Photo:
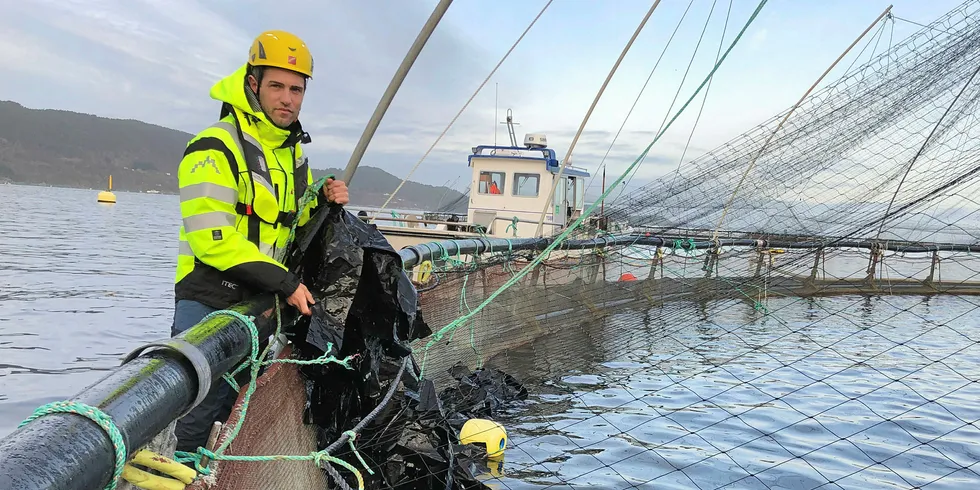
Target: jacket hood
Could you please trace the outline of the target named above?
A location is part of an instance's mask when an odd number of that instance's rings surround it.
[[[303,130],[298,120],[286,129],[280,128],[271,122],[261,108],[255,95],[247,85],[247,64],[243,64],[236,71],[220,80],[212,86],[209,94],[211,98],[229,105],[236,110],[239,122],[244,125],[254,125],[260,141],[264,145],[274,148],[294,145],[299,142],[309,142],[309,137]]]

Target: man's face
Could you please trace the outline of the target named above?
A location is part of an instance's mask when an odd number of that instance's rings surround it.
[[[265,68],[261,83],[261,87],[259,87],[255,78],[250,75],[248,79],[252,90],[258,93],[260,104],[266,115],[278,126],[283,128],[287,127],[298,119],[305,92],[305,78],[298,73],[273,67]]]

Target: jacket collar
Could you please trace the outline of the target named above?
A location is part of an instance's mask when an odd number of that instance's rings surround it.
[[[255,95],[247,84],[247,63],[229,75],[220,80],[210,89],[210,97],[223,103],[221,118],[228,113],[229,109],[234,110],[237,119],[243,130],[247,127],[253,128],[249,132],[256,136],[260,143],[266,148],[281,148],[294,146],[298,143],[309,143],[311,139],[308,133],[303,130],[301,123],[297,120],[287,128],[283,129],[272,123],[261,109]]]

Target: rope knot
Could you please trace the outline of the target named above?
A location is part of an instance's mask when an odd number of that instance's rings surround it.
[[[517,226],[520,221],[520,219],[515,215],[514,217],[513,215],[511,222],[507,227],[505,230],[505,234],[508,231],[512,231],[514,237],[517,237]]]

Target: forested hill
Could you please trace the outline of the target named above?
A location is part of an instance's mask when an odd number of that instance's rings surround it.
[[[166,193],[174,193],[178,190],[174,168],[192,134],[135,120],[114,119],[60,110],[41,110],[26,108],[14,102],[0,100],[0,182],[6,182],[101,189],[105,187],[108,176],[113,175],[113,189],[132,191],[156,190]],[[360,166],[351,188],[352,204],[367,206],[380,206],[402,179],[379,168]],[[452,202],[461,196],[458,191],[409,181],[398,193],[398,202],[388,205],[397,208],[435,209],[442,203]],[[342,174],[338,169],[322,170],[314,169],[315,176],[331,173]]]

